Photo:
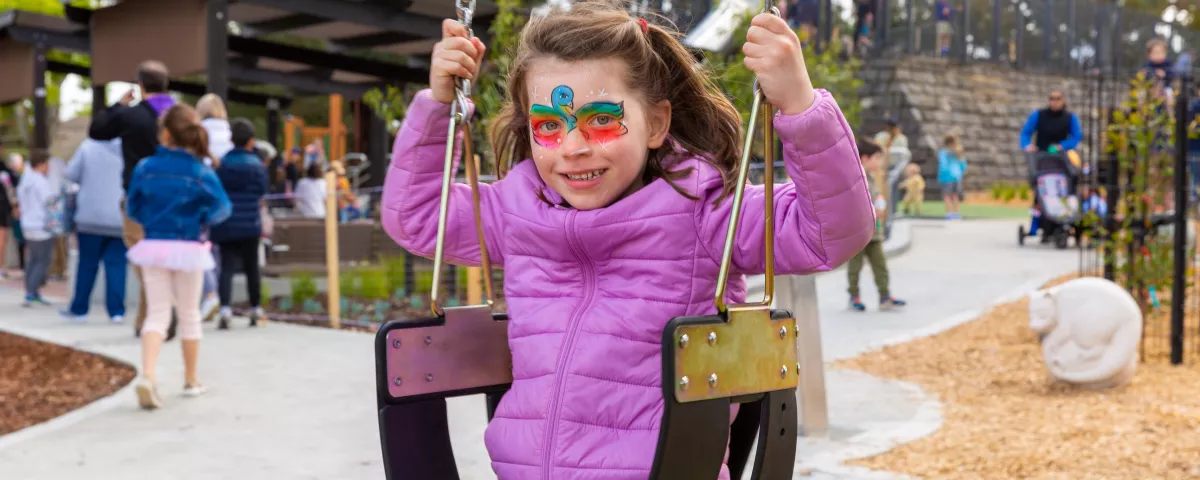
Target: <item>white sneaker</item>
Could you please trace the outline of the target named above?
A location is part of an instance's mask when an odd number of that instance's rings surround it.
[[[121,324],[125,321],[123,315],[115,315],[111,317],[110,318],[110,322],[113,324]]]
[[[162,402],[157,392],[156,387],[153,382],[141,376],[135,388],[138,399],[139,406],[144,409],[151,410],[161,407]]]
[[[203,322],[211,322],[214,318],[220,306],[219,298],[215,295],[210,295],[203,300],[201,307],[201,311]]]
[[[183,395],[187,397],[197,397],[202,395],[208,391],[202,384],[196,383],[198,384],[185,385],[183,392]]]

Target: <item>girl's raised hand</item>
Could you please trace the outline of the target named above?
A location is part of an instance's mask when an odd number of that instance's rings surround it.
[[[759,85],[767,99],[785,115],[802,113],[812,105],[815,95],[804,61],[799,39],[782,18],[770,13],[760,13],[754,17],[747,33],[747,40],[742,49],[745,56],[744,65],[758,76]]]
[[[431,60],[430,82],[433,98],[440,102],[450,104],[455,98],[455,86],[456,78],[474,79],[478,74],[486,48],[478,37],[469,37],[466,27],[456,20],[447,19],[443,21],[443,38],[434,47]]]

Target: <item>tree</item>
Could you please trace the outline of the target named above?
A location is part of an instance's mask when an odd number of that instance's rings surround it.
[[[817,51],[813,42],[802,39],[804,60],[814,87],[828,90],[837,100],[850,126],[858,126],[861,109],[859,94],[862,82],[857,75],[862,63],[853,57],[848,60],[842,59],[842,46],[838,41],[821,51]],[[732,55],[722,53],[706,52],[706,61],[716,74],[718,83],[742,113],[744,123],[748,121],[753,99],[754,74],[744,66],[744,57],[739,47],[746,42],[746,34],[754,14],[747,14],[734,32],[732,44],[737,52]]]

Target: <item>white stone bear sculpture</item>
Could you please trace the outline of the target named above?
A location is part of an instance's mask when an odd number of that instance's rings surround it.
[[[1030,327],[1041,335],[1044,362],[1052,376],[1058,380],[1086,388],[1101,389],[1126,385],[1133,377],[1137,366],[1143,321],[1141,311],[1133,297],[1117,284],[1102,278],[1085,277],[1073,280],[1054,287],[1032,293],[1030,297]]]

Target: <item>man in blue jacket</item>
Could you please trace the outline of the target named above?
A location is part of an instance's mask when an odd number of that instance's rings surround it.
[[[1037,152],[1064,153],[1075,149],[1082,140],[1083,136],[1080,119],[1066,108],[1065,94],[1060,90],[1056,89],[1050,91],[1048,107],[1033,112],[1028,118],[1020,133],[1020,147],[1031,156]],[[1032,219],[1029,236],[1037,235],[1039,228],[1039,217],[1035,215]],[[1031,175],[1034,167],[1032,159],[1028,163]],[[1034,208],[1038,203],[1037,194],[1034,194]],[[1044,237],[1043,242],[1048,241],[1049,237]]]
[[[232,204],[232,214],[227,220],[210,228],[210,239],[219,245],[221,263],[218,282],[218,292],[221,308],[218,329],[228,329],[231,315],[232,278],[236,268],[240,266],[247,279],[248,295],[253,312],[250,316],[250,325],[255,326],[265,316],[261,304],[261,275],[259,267],[259,250],[262,231],[261,206],[268,189],[268,174],[262,158],[253,150],[255,133],[253,125],[245,119],[236,119],[231,124],[231,138],[235,148],[224,156],[216,172]]]
[[[1020,146],[1027,152],[1032,153],[1040,151],[1047,152],[1064,152],[1075,149],[1082,140],[1083,136],[1080,119],[1066,108],[1065,94],[1060,90],[1051,90],[1049,97],[1049,104],[1047,108],[1036,110],[1029,116],[1020,134]]]

